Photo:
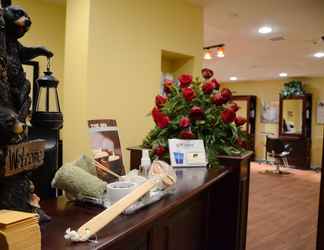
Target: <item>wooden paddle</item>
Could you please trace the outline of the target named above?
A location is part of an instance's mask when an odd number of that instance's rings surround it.
[[[154,172],[154,177],[148,180],[118,201],[110,207],[99,214],[87,222],[79,228],[77,232],[79,236],[79,241],[85,241],[87,240],[108,224],[115,218],[119,215],[127,208],[148,192],[153,188],[163,182],[164,184],[169,186],[174,184],[176,181],[174,177],[165,173],[163,168],[157,166]]]

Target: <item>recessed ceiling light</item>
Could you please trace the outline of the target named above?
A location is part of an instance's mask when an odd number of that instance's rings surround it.
[[[229,78],[231,81],[236,81],[238,78],[234,76],[233,76]]]
[[[313,55],[313,56],[317,58],[323,58],[324,56],[324,52],[318,52]]]
[[[262,26],[264,27],[260,27],[258,31],[259,33],[263,34],[267,34],[272,32],[272,28],[268,26]]]
[[[282,72],[278,75],[281,77],[287,77],[289,75],[287,73],[283,72]]]

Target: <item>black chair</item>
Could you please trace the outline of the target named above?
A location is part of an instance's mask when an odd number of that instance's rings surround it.
[[[272,171],[272,173],[279,174],[286,174],[289,172],[284,172],[280,170],[280,167],[284,167],[288,168],[289,166],[288,159],[286,158],[290,155],[291,149],[289,145],[290,144],[284,144],[282,140],[280,138],[268,137],[267,135],[266,140],[266,160],[268,160],[267,157],[269,156],[273,158],[275,160],[271,161],[271,165],[275,165],[276,169]]]

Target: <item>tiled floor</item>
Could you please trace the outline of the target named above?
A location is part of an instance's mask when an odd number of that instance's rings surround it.
[[[284,176],[275,176],[259,173],[270,167],[266,165],[261,165],[257,163],[252,163],[251,170],[251,176],[250,197],[248,227],[247,246],[247,250],[315,250],[317,219],[319,194],[320,174],[313,171],[307,171],[291,169],[287,170],[292,173]]]

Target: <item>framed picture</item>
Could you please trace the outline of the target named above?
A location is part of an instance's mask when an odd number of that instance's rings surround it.
[[[116,120],[108,119],[104,119],[100,120],[89,120],[88,124],[90,135],[90,143],[94,158],[105,166],[109,169],[120,175],[124,175],[125,171],[122,158],[122,153],[117,124]],[[115,181],[115,178],[109,175],[104,179],[108,182]]]
[[[317,123],[320,124],[324,124],[324,100],[319,100],[317,106]]]
[[[261,113],[261,123],[278,123],[279,121],[279,103],[277,102],[262,102]]]

